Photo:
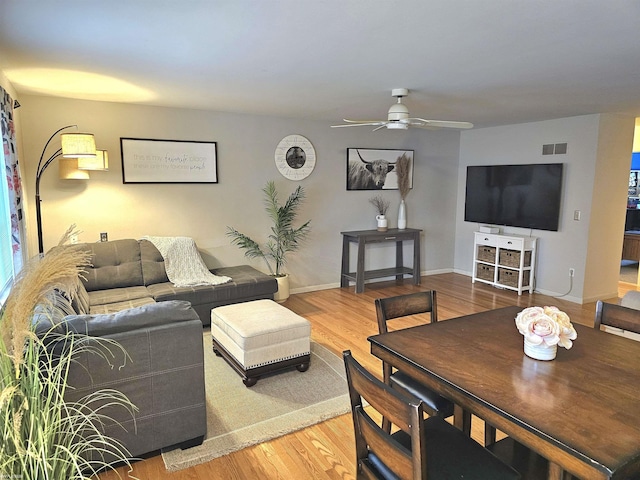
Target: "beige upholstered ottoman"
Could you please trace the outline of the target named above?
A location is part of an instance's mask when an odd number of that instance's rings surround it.
[[[301,372],[308,370],[310,359],[310,322],[271,300],[258,300],[214,308],[211,312],[211,329],[214,352],[225,359],[242,377],[244,384],[248,387],[254,386],[260,376],[294,366]]]

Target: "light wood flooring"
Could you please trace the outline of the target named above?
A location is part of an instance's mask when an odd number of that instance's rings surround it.
[[[472,313],[513,305],[524,307],[535,305],[555,305],[566,312],[574,323],[592,326],[595,312],[595,303],[580,305],[558,298],[537,294],[518,296],[516,292],[498,289],[484,284],[473,284],[468,276],[450,273],[423,277],[421,286],[413,286],[409,280],[403,283],[385,282],[367,284],[363,294],[354,294],[354,286],[292,295],[284,305],[312,323],[312,339],[340,355],[343,350],[350,349],[358,360],[380,377],[381,362],[370,354],[367,337],[377,333],[374,299],[431,289],[438,291],[438,319],[444,320]],[[355,478],[353,427],[349,413],[279,438],[175,473],[167,473],[160,455],[135,463],[131,474],[142,480],[166,480],[303,479],[349,480]],[[116,472],[106,472],[100,475],[101,480],[128,478],[126,469],[122,467]],[[483,429],[482,421],[474,418],[472,435],[477,441],[482,441]],[[619,296],[636,288],[634,284],[619,283]],[[618,299],[607,299],[614,302]]]

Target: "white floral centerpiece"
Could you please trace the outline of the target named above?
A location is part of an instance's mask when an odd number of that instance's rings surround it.
[[[516,316],[515,321],[518,330],[524,337],[524,352],[530,357],[541,360],[552,360],[556,355],[558,345],[570,350],[573,344],[572,340],[577,339],[577,334],[566,313],[553,306],[535,307],[527,307]]]

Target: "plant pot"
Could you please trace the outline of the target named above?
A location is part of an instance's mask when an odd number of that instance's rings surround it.
[[[277,281],[278,285],[278,291],[274,295],[274,301],[279,302],[277,303],[282,303],[287,300],[290,295],[289,282],[289,274],[285,274],[282,276],[277,276],[275,277]]]
[[[525,337],[524,342],[524,353],[531,358],[539,360],[544,360],[546,361],[555,359],[557,352],[557,345],[549,346],[543,343],[539,345],[536,345],[527,341]]]

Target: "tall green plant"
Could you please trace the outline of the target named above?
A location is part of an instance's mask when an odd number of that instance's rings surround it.
[[[227,235],[231,238],[232,244],[236,245],[245,250],[245,257],[250,258],[263,258],[272,276],[283,276],[282,269],[287,260],[287,254],[297,251],[303,241],[308,235],[310,228],[310,220],[295,229],[293,225],[297,216],[297,211],[305,196],[303,188],[299,186],[290,195],[284,205],[279,205],[277,190],[273,181],[269,181],[263,189],[265,209],[268,215],[273,220],[273,225],[263,248],[255,241],[248,236],[231,227],[227,227]]]
[[[89,259],[88,253],[72,248],[53,249],[42,258],[27,265],[14,285],[0,316],[0,478],[43,479],[89,479],[99,470],[109,466],[106,461],[127,461],[128,453],[120,443],[104,435],[100,427],[104,422],[114,422],[104,413],[110,408],[123,407],[133,414],[135,408],[122,393],[114,390],[99,390],[75,403],[65,401],[69,371],[77,356],[87,352],[101,356],[109,362],[113,349],[122,349],[113,341],[99,340],[69,332],[58,333],[55,327],[36,336],[34,315],[45,315],[53,300],[56,288],[71,293]],[[69,230],[63,239],[68,238]]]

